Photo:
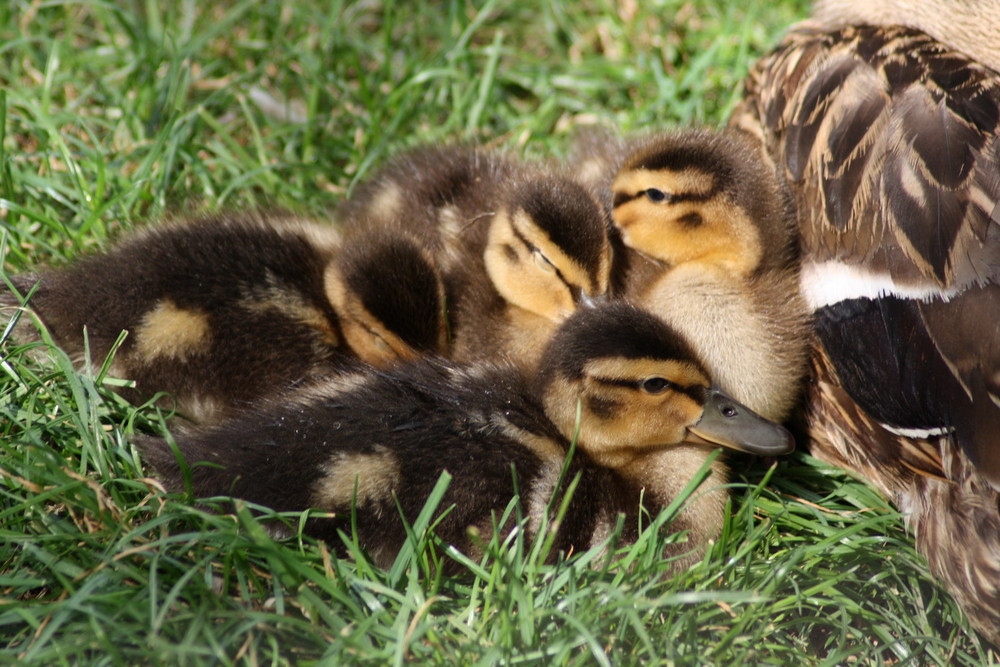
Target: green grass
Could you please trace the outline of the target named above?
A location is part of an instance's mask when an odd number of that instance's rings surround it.
[[[866,486],[799,453],[770,468],[762,463],[736,465],[731,520],[708,558],[673,579],[655,555],[669,534],[650,530],[614,564],[583,553],[552,566],[540,564],[532,543],[491,544],[482,562],[463,560],[415,526],[415,543],[388,572],[375,569],[363,558],[338,559],[309,538],[272,539],[264,524],[279,520],[298,527],[302,516],[259,517],[244,505],[222,515],[161,491],[128,441],[131,435],[165,428],[154,410],[126,405],[110,391],[111,378],[76,373],[65,355],[50,346],[21,347],[10,340],[9,311],[0,318],[0,660],[36,664],[364,663],[695,664],[995,664],[998,658],[969,629],[949,597],[931,580],[896,512]],[[322,213],[395,150],[425,141],[472,140],[539,157],[565,155],[575,125],[598,120],[632,131],[689,123],[720,124],[735,101],[746,67],[807,9],[800,1],[688,2],[552,2],[541,12],[528,2],[194,2],[10,1],[0,9],[0,210],[7,274],[71,259],[159,216],[193,209],[264,204]],[[467,572],[453,578],[433,574],[439,558],[461,559]]]

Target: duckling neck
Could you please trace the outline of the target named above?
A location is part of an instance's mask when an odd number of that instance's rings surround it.
[[[661,448],[649,453],[637,456],[618,470],[621,475],[643,491],[646,507],[652,510],[665,507],[679,497],[687,484],[701,471],[712,450],[706,447],[696,445],[680,444]],[[704,544],[717,537],[722,526],[727,496],[725,485],[728,480],[728,468],[717,458],[708,468],[708,476],[689,497],[672,525],[675,530],[689,530],[688,544]]]
[[[658,503],[667,504],[675,499],[689,482],[693,478],[699,473],[712,452],[710,448],[698,445],[681,444],[658,448],[652,452],[635,455],[627,462],[617,468],[622,476],[645,489],[646,496],[651,497]],[[696,495],[717,494],[725,495],[720,487],[728,481],[728,469],[718,459],[709,466],[708,477]]]

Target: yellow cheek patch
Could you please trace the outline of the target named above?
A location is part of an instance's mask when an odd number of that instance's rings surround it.
[[[384,367],[396,362],[416,359],[419,354],[398,335],[390,330],[369,312],[351,290],[347,289],[340,271],[332,265],[327,268],[325,276],[325,291],[340,320],[341,331],[347,345],[365,362],[378,367]]]
[[[391,451],[382,446],[375,446],[373,454],[345,453],[335,453],[323,468],[325,475],[314,485],[311,502],[321,509],[333,511],[342,511],[350,507],[355,498],[358,506],[387,503],[391,502],[392,492],[398,488],[401,477],[399,462]]]
[[[211,345],[211,329],[207,314],[199,311],[179,308],[171,300],[162,300],[144,316],[136,331],[136,351],[144,360],[169,359],[183,362],[193,355],[206,352]]]
[[[569,289],[552,268],[537,263],[533,252],[515,232],[510,216],[504,211],[496,216],[491,226],[484,256],[487,272],[496,289],[506,301],[556,322],[560,321],[573,312],[575,304]],[[567,258],[560,252],[561,257],[549,258],[555,267],[560,261],[567,262]]]
[[[544,400],[546,412],[567,438],[571,438],[576,427],[577,404],[581,406],[578,446],[601,465],[616,468],[629,464],[652,449],[682,443],[689,427],[702,416],[703,406],[684,390],[695,387],[709,387],[709,381],[695,364],[677,360],[633,359],[616,357],[595,359],[584,367],[584,381],[573,381],[562,378],[555,379],[547,389]],[[676,384],[678,389],[652,394],[641,390],[641,382],[651,377],[662,377]]]
[[[719,265],[739,275],[748,275],[759,263],[762,253],[756,226],[746,213],[722,196],[705,202],[681,202],[674,204],[654,203],[643,197],[621,205],[615,214],[615,223],[620,226],[625,244],[671,266],[694,261]],[[696,214],[702,221],[695,226],[684,221]]]
[[[758,227],[743,208],[739,207],[727,197],[717,197],[692,209],[699,212],[707,223],[693,231],[702,233],[698,240],[705,250],[699,253],[697,247],[698,243],[692,243],[691,253],[693,261],[708,261],[741,275],[746,275],[752,272],[760,263],[763,253]]]

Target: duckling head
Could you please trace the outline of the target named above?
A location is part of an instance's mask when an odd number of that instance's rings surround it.
[[[715,265],[742,278],[773,262],[780,265],[788,260],[793,220],[789,203],[774,169],[766,164],[750,144],[737,135],[698,130],[682,130],[640,140],[630,152],[612,182],[613,202],[613,221],[620,231],[625,245],[672,266],[688,262],[700,262]]]
[[[487,272],[496,289],[507,302],[559,323],[581,305],[590,305],[606,296],[610,281],[612,260],[608,221],[594,198],[580,185],[567,179],[553,178],[526,179],[513,185],[504,198],[504,203],[491,222],[484,256]]]
[[[577,446],[598,463],[611,468],[623,468],[639,461],[645,455],[683,444],[721,446],[763,455],[775,455],[791,452],[795,443],[787,430],[751,411],[714,386],[699,360],[685,341],[664,323],[648,313],[621,301],[579,311],[562,325],[553,338],[538,372],[539,390],[548,416],[568,439],[578,434]]]
[[[409,237],[373,230],[369,233],[355,236],[341,248],[339,255],[327,268],[325,276],[325,291],[338,316],[346,344],[364,361],[376,366],[383,366],[400,361],[410,361],[425,353],[444,353],[447,345],[444,286],[436,267],[428,252],[417,242]]]

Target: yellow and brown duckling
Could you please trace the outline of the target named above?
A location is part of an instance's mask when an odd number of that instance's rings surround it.
[[[738,135],[700,130],[679,130],[632,141],[611,184],[613,220],[628,251],[627,293],[644,307],[660,316],[689,340],[719,385],[756,412],[779,421],[787,418],[797,400],[806,364],[808,321],[799,294],[793,216],[789,202],[773,169],[761,159],[755,147]]]
[[[173,395],[178,413],[197,421],[210,419],[273,390],[336,371],[341,364],[357,358],[379,366],[413,358],[419,354],[444,351],[445,331],[442,283],[423,247],[402,237],[372,238],[363,246],[342,246],[338,233],[331,225],[290,216],[248,212],[215,215],[154,226],[128,237],[109,251],[82,258],[70,266],[13,277],[14,286],[23,294],[31,293],[28,306],[49,330],[55,343],[80,362],[88,355],[97,365],[103,362],[124,330],[129,332],[114,357],[111,374],[135,381],[133,387],[122,391],[131,401],[146,401],[161,391]],[[15,295],[5,292],[0,299],[8,307],[21,303]],[[23,322],[20,329],[30,339],[33,334]]]
[[[816,320],[817,342],[813,355],[814,379],[807,398],[809,436],[816,456],[860,473],[906,513],[919,549],[980,631],[1000,647],[1000,194],[1000,41],[996,36],[1000,5],[994,2],[891,0],[879,3],[819,2],[813,18],[792,29],[775,51],[755,65],[746,84],[747,97],[731,123],[753,135],[786,178],[796,200],[802,248],[802,289]]]
[[[435,527],[440,538],[474,554],[467,529],[475,526],[488,541],[493,515],[500,515],[516,495],[533,535],[552,496],[564,492],[557,483],[573,438],[577,443],[566,480],[582,476],[557,534],[556,547],[564,552],[598,545],[613,533],[619,513],[626,514],[624,540],[636,538],[640,503],[653,512],[673,501],[718,445],[769,455],[786,453],[795,446],[787,430],[759,417],[718,390],[686,343],[658,319],[621,301],[579,310],[557,330],[533,378],[507,361],[460,364],[429,358],[380,372],[338,377],[261,403],[223,424],[177,432],[173,438],[186,461],[184,473],[167,439],[140,440],[139,448],[172,490],[184,490],[187,478],[196,497],[229,495],[286,512],[318,507],[337,516],[310,520],[307,530],[338,545],[337,531],[350,530],[353,511],[361,543],[380,566],[389,565],[407,537],[395,504],[412,523],[444,470],[454,477],[439,509],[449,511]],[[695,551],[718,533],[724,517],[726,470],[717,458],[704,485],[671,527],[689,532],[689,545],[673,544],[670,556]]]
[[[362,184],[337,213],[348,237],[377,227],[412,234],[424,242],[441,270],[446,286],[453,337],[452,356],[459,360],[472,360],[506,352],[529,367],[537,361],[547,337],[579,304],[604,297],[608,292],[612,259],[607,217],[592,196],[574,181],[547,173],[495,152],[465,147],[425,147],[397,156],[370,180]]]

